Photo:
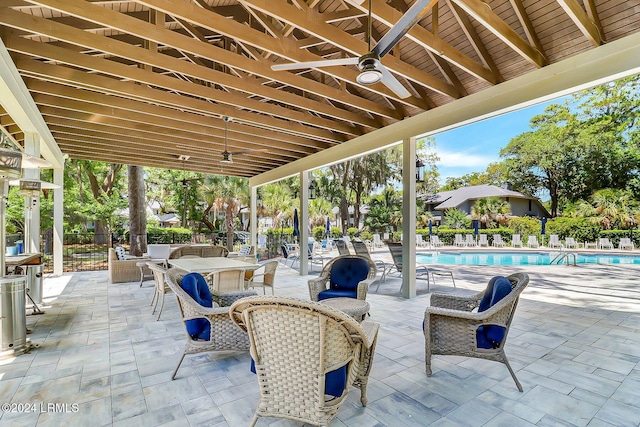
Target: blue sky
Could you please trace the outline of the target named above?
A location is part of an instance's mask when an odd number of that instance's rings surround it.
[[[459,177],[468,173],[484,171],[489,164],[500,160],[499,151],[506,146],[513,137],[530,130],[529,122],[532,117],[542,113],[547,106],[553,103],[563,103],[566,98],[560,98],[555,100],[536,105],[510,113],[434,135],[436,143],[436,152],[440,159],[437,165],[442,184],[449,177]]]

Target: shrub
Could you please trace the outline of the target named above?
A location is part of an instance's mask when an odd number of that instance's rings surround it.
[[[373,235],[371,232],[367,231],[364,231],[360,232],[360,237],[363,241],[367,240],[372,241],[373,239]]]
[[[326,228],[325,227],[317,226],[319,227],[314,227],[312,231],[314,239],[317,241],[321,241],[324,237],[326,232]]]
[[[192,234],[191,230],[184,228],[163,228],[148,226],[147,229],[147,243],[153,244],[158,243],[187,243],[192,241]],[[129,233],[128,230],[125,234],[126,241],[129,241]]]
[[[342,237],[342,229],[339,227],[331,227],[330,230],[330,237],[333,239],[338,239]]]
[[[353,227],[349,227],[347,230],[347,234],[349,237],[353,239],[354,238],[358,235],[359,231],[357,228]]]

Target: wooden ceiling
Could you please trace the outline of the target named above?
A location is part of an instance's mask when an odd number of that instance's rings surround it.
[[[0,0],[0,35],[60,149],[74,158],[250,177],[420,113],[628,35],[640,31],[640,2],[633,0],[439,0],[382,61],[413,95],[402,100],[380,83],[366,87],[356,82],[358,71],[354,65],[291,71],[271,71],[271,64],[360,56],[368,51],[366,40],[368,4],[339,0],[57,0]],[[412,4],[403,0],[372,0],[372,41],[379,40]],[[0,109],[0,123],[20,143],[24,138],[20,129],[6,112]],[[227,133],[228,151],[246,153],[233,155],[233,163],[221,163],[225,142],[225,117],[232,117]],[[183,164],[178,156],[191,156]]]

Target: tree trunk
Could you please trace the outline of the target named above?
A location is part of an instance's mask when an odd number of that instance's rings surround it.
[[[128,188],[129,210],[130,234],[130,254],[136,256],[140,256],[147,251],[146,230],[146,218],[145,191],[143,169],[141,166],[128,166]]]
[[[97,244],[105,244],[110,243],[110,233],[108,227],[106,227],[103,221],[97,220],[95,223],[95,233],[94,242]]]

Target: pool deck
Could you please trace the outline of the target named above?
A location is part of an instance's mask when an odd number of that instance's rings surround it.
[[[330,426],[372,427],[381,426],[640,426],[640,267],[631,265],[583,265],[510,267],[448,266],[454,273],[458,289],[454,289],[447,278],[438,278],[432,292],[471,292],[483,289],[491,276],[523,270],[530,275],[530,285],[523,292],[505,349],[525,391],[520,394],[503,364],[452,356],[434,356],[432,377],[426,378],[424,363],[424,341],[421,325],[429,297],[424,280],[417,280],[418,296],[408,301],[399,296],[400,279],[396,276],[371,287],[367,300],[371,306],[371,319],[382,323],[368,391],[369,405],[362,409],[355,387]],[[247,426],[259,399],[257,380],[249,371],[248,353],[225,352],[187,356],[174,382],[169,377],[181,354],[184,334],[174,297],[168,294],[161,320],[156,321],[149,308],[153,287],[149,280],[141,289],[136,282],[108,285],[106,271],[69,274],[45,279],[45,315],[27,317],[31,341],[38,346],[29,353],[0,361],[0,403],[45,403],[44,410],[0,413],[0,425],[23,426]],[[276,295],[308,298],[306,279],[281,263],[277,273]],[[300,426],[295,422],[273,419],[259,419],[258,426]],[[78,404],[61,411],[46,410],[46,403]],[[376,250],[372,256],[389,259],[388,251]]]

